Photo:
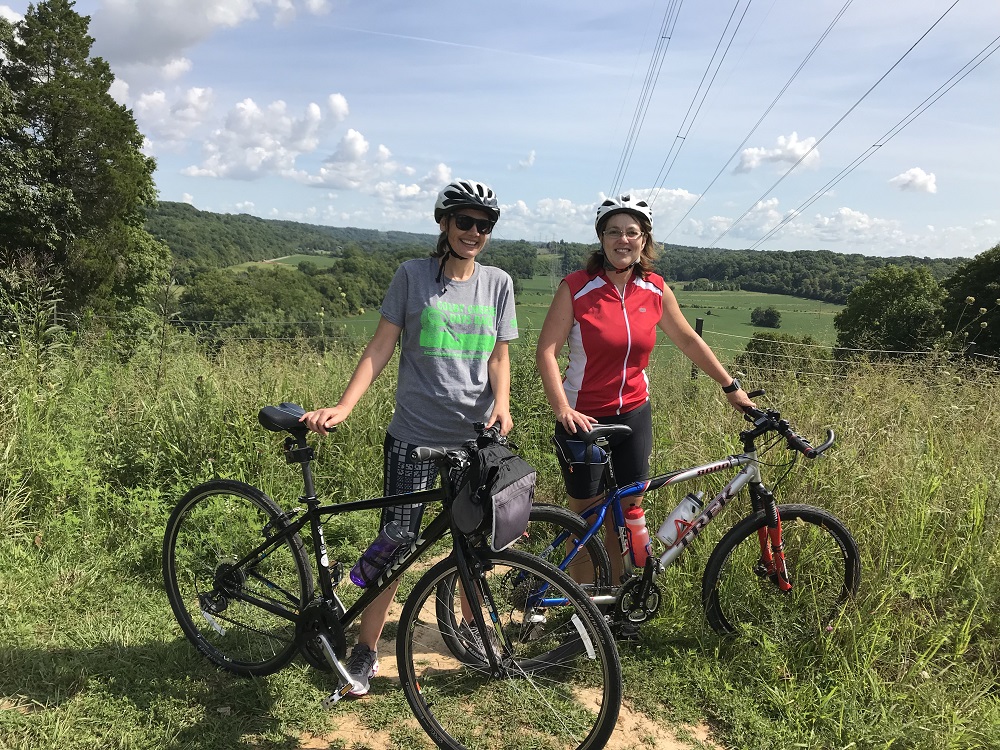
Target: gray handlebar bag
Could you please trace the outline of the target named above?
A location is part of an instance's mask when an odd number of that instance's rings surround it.
[[[504,445],[494,444],[472,449],[471,462],[454,500],[452,510],[455,527],[462,533],[471,534],[485,529],[490,537],[490,548],[494,551],[504,550],[520,539],[526,530],[535,491],[537,473],[534,468]]]

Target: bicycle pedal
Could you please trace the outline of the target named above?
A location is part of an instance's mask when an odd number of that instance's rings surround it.
[[[348,683],[339,687],[338,690],[324,698],[321,702],[322,707],[327,710],[331,709],[338,702],[349,694],[352,688],[352,684]]]

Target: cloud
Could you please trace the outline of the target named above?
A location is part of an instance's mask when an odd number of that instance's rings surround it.
[[[24,17],[14,11],[9,7],[5,5],[0,5],[0,18],[2,18],[13,24],[19,23]]]
[[[270,10],[276,23],[288,23],[301,11],[315,16],[329,11],[329,2],[325,0],[159,0],[155,2],[137,2],[133,0],[104,0],[102,7],[93,17],[94,36],[101,40],[101,53],[117,64],[166,64],[180,57],[182,51],[196,45],[218,31],[257,20]]]
[[[511,170],[523,171],[529,169],[534,166],[536,157],[536,150],[531,150],[527,157],[523,160],[519,160],[515,166],[509,166],[508,169]]]
[[[739,162],[733,173],[747,173],[765,164],[797,164],[801,158],[803,166],[812,167],[818,166],[820,159],[819,151],[813,148],[817,140],[814,136],[800,141],[796,132],[792,132],[789,136],[778,136],[776,148],[770,149],[756,147],[744,149],[741,153]]]
[[[290,115],[285,101],[277,100],[262,109],[252,98],[246,98],[230,110],[223,123],[206,138],[203,147],[204,157],[200,165],[187,167],[181,173],[191,176],[252,180],[269,175],[278,175],[313,184],[322,180],[309,177],[295,166],[300,155],[316,152],[323,136],[348,115],[347,100],[339,93],[328,97],[325,107],[310,102],[300,116]],[[210,105],[210,90],[189,89],[186,106],[175,105],[171,110],[172,122],[178,125],[178,133],[186,126],[199,122]],[[351,130],[338,147],[338,155],[349,162],[367,152],[367,144],[358,132]]]
[[[934,173],[926,173],[921,168],[915,167],[890,179],[889,184],[903,191],[909,191],[924,192],[933,194],[937,192],[936,177]]]
[[[180,93],[174,101],[169,101],[168,96],[164,91],[158,90],[142,94],[136,101],[133,108],[137,119],[145,133],[158,143],[164,142],[171,146],[181,143],[207,122],[210,117],[214,102],[214,94],[210,88],[192,87]]]

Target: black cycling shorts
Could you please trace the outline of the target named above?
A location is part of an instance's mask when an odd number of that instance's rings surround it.
[[[625,438],[609,441],[608,448],[611,452],[611,461],[617,483],[621,486],[649,478],[650,460],[653,446],[651,406],[648,401],[643,405],[623,414],[596,418],[599,424],[623,424],[632,428],[632,433]],[[604,493],[603,464],[599,456],[592,456],[589,468],[584,455],[574,455],[574,449],[565,450],[565,445],[576,442],[573,435],[567,432],[561,423],[556,422],[554,439],[557,446],[556,452],[562,470],[567,493],[571,497],[577,499],[588,499]]]

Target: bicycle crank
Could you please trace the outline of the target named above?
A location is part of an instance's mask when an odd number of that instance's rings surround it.
[[[619,622],[626,622],[634,624],[641,624],[653,618],[658,612],[661,601],[661,594],[659,589],[653,581],[647,581],[642,576],[630,580],[620,587],[615,599],[614,612],[614,621]]]

